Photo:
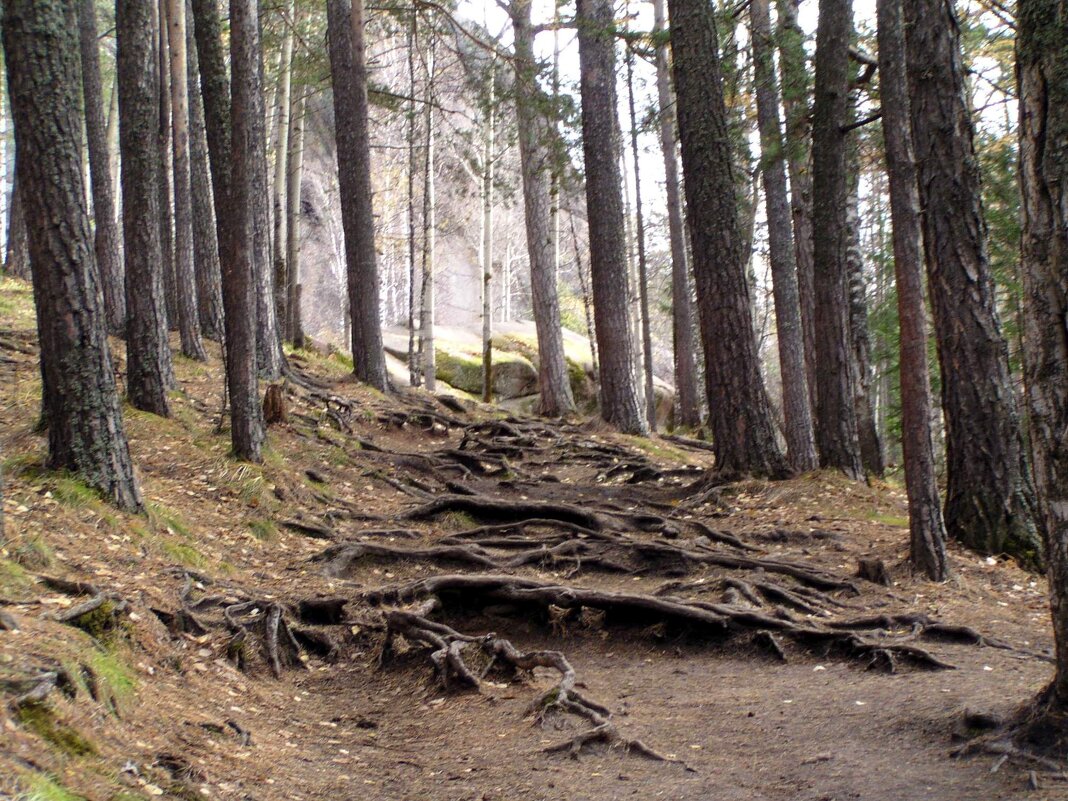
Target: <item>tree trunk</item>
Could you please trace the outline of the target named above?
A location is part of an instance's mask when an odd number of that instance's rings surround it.
[[[1068,20],[1062,3],[1055,0],[1023,0],[1019,1],[1018,76],[1020,107],[1020,172],[1023,201],[1022,263],[1025,289],[1025,367],[1033,460],[1042,516],[1046,527],[1049,579],[1056,657],[1056,675],[1041,697],[1031,732],[1063,739],[1068,714],[1068,442],[1064,433],[1068,428],[1068,184]]]
[[[995,289],[985,243],[986,228],[981,206],[980,175],[974,151],[971,115],[967,106],[959,46],[959,30],[951,6],[942,0],[905,0],[905,10],[910,98],[923,218],[926,263],[942,376],[942,402],[946,422],[947,490],[945,521],[949,534],[971,548],[984,553],[1010,553],[1025,564],[1037,565],[1043,562],[1034,491],[1027,462],[1008,365],[1008,353],[996,310]]]
[[[492,401],[493,382],[492,359],[492,297],[494,221],[493,208],[494,159],[496,116],[496,59],[490,65],[487,83],[488,96],[484,121],[481,187],[482,221],[482,237],[480,252],[482,275],[482,399],[486,404]]]
[[[768,0],[751,0],[752,39],[758,120],[761,138],[762,167],[768,225],[769,255],[772,273],[780,369],[782,380],[787,456],[793,468],[803,472],[818,467],[812,416],[805,364],[804,338],[801,320],[796,261],[784,163],[784,148],[778,111],[779,91],[775,70]]]
[[[193,212],[191,181],[188,75],[186,51],[186,0],[167,0],[166,28],[168,33],[172,121],[175,246],[174,263],[182,354],[188,358],[200,361],[207,360],[201,339],[201,327],[198,310],[196,281],[194,265]]]
[[[672,265],[672,321],[675,385],[677,409],[675,424],[679,426],[694,429],[701,425],[701,409],[694,340],[694,315],[690,272],[677,159],[677,138],[675,120],[675,102],[672,94],[667,42],[662,39],[666,30],[665,0],[654,0],[655,29],[659,36],[656,58],[660,143],[665,167],[665,184]]]
[[[416,99],[415,58],[418,39],[418,14],[413,7],[407,34],[407,61],[409,84],[409,99],[407,129],[407,208],[408,244],[407,252],[408,270],[408,301],[407,306],[409,384],[416,388],[420,383],[419,366],[417,362],[416,341],[417,297],[415,185],[415,176],[417,168],[416,145]]]
[[[375,233],[372,196],[366,66],[364,60],[363,0],[354,0],[351,7],[348,0],[328,0],[330,52],[342,219],[345,238],[348,296],[351,321],[351,347],[355,378],[383,392],[389,389],[382,341],[380,309],[380,286],[375,248]]]
[[[287,239],[288,312],[289,318],[287,329],[288,335],[295,347],[305,347],[301,305],[300,234],[301,208],[301,191],[304,155],[306,92],[303,87],[294,94],[290,117],[289,146],[286,197],[288,222],[286,227]]]
[[[175,330],[179,327],[178,288],[175,266],[175,254],[172,181],[173,171],[169,42],[166,20],[166,0],[159,0],[153,9],[153,24],[157,39],[158,76],[160,84],[158,98],[159,106],[158,137],[157,141],[159,178],[157,184],[160,197],[158,203],[161,250],[168,330]]]
[[[9,275],[25,280],[31,280],[31,275],[27,227],[21,194],[18,187],[17,174],[12,186],[11,200],[9,208],[8,227],[8,234],[4,264],[4,271]],[[18,154],[15,157],[16,173],[18,169]]]
[[[436,288],[435,284],[436,214],[435,180],[436,176],[435,131],[433,124],[435,62],[435,38],[431,29],[427,59],[427,79],[424,98],[424,184],[422,225],[423,229],[422,250],[422,275],[420,327],[421,370],[424,384],[429,393],[436,391],[436,353],[435,342]]]
[[[580,60],[582,120],[593,303],[599,362],[600,392],[600,412],[603,419],[625,433],[644,434],[648,431],[646,416],[638,401],[632,354],[634,345],[630,328],[623,206],[619,165],[620,142],[615,81],[616,64],[613,33],[613,9],[610,0],[579,0],[577,18]]]
[[[159,98],[160,85],[153,19],[153,5],[137,0],[119,0],[116,13],[117,43],[117,64],[120,98],[120,137],[127,318],[127,391],[130,402],[136,408],[169,417],[168,389],[175,385],[169,348],[160,237]]]
[[[553,131],[544,113],[547,100],[538,87],[530,0],[513,0],[510,8],[515,44],[516,107],[523,190],[527,244],[530,266],[533,313],[537,330],[539,369],[539,414],[556,417],[575,411],[575,407],[565,358],[554,260],[550,182],[553,165],[550,144]]]
[[[937,484],[935,457],[931,434],[932,400],[927,361],[926,307],[924,301],[920,209],[913,149],[906,78],[904,28],[900,0],[878,0],[878,48],[880,65],[882,122],[889,184],[893,234],[893,248],[899,319],[900,381],[904,469],[909,508],[910,560],[914,569],[937,581],[945,580],[948,570],[945,547],[945,533]]]
[[[840,470],[853,479],[863,478],[854,400],[854,387],[845,255],[846,229],[846,135],[844,131],[848,107],[848,50],[852,19],[851,0],[820,0],[816,55],[815,100],[813,115],[813,229],[822,233],[814,241],[815,346],[817,361],[817,443],[821,466]]]
[[[200,77],[191,3],[186,0],[186,44],[189,108],[190,152],[190,172],[195,274],[200,325],[202,334],[212,340],[223,341],[223,311],[221,289],[221,271],[211,182],[203,98],[200,86]]]
[[[231,407],[231,437],[234,454],[238,459],[260,462],[265,429],[258,393],[257,370],[257,303],[255,259],[257,254],[254,229],[256,217],[251,196],[257,189],[254,149],[262,144],[264,120],[255,96],[260,94],[259,36],[256,0],[230,0],[231,74],[231,105],[230,206],[227,212],[232,222],[232,233],[228,240],[230,250],[223,262],[222,288],[225,311],[227,381]]]
[[[290,126],[289,117],[291,107],[295,13],[296,7],[295,0],[288,0],[285,17],[286,27],[280,55],[280,67],[275,106],[276,111],[274,179],[272,188],[274,273],[276,302],[276,312],[282,330],[288,329],[288,304],[287,225],[286,205],[288,144]]]
[[[770,406],[760,372],[742,240],[740,231],[731,142],[728,131],[713,7],[701,0],[669,0],[678,114],[688,218],[693,248],[693,261],[705,358],[705,376],[717,469],[725,474],[753,474],[779,478],[789,470],[776,441]]]
[[[812,410],[817,406],[815,332],[815,299],[813,253],[810,101],[811,89],[805,49],[805,35],[797,20],[797,0],[776,0],[778,14],[777,33],[783,106],[785,115],[785,150],[789,168],[791,208],[801,316],[805,354],[806,379]]]
[[[120,234],[115,215],[115,206],[104,112],[94,0],[82,0],[79,15],[79,24],[86,135],[90,168],[95,228],[94,249],[101,280],[107,324],[110,333],[119,334],[125,330],[125,297]]]
[[[98,272],[94,261],[80,159],[81,95],[78,31],[78,3],[73,0],[9,0],[4,4],[3,40],[19,158],[18,169],[28,227],[28,238],[38,325],[45,412],[49,425],[49,467],[75,471],[120,508],[139,512],[143,506],[125,436],[113,365],[108,347]]]

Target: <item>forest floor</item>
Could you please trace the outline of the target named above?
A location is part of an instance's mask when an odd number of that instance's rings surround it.
[[[206,365],[179,359],[171,420],[126,409],[128,434],[149,509],[143,518],[116,513],[73,478],[43,471],[44,439],[33,431],[41,390],[28,286],[0,283],[0,435],[4,459],[7,536],[0,557],[0,798],[22,794],[48,801],[150,799],[627,799],[1068,799],[1064,776],[1012,760],[950,757],[968,730],[965,710],[1004,716],[1037,692],[1052,673],[1044,581],[1006,562],[951,549],[953,579],[938,586],[909,576],[904,493],[892,482],[865,486],[822,472],[783,482],[700,483],[712,455],[692,440],[620,437],[590,424],[547,424],[409,392],[388,398],[347,381],[343,360],[302,352],[292,355],[301,382],[287,384],[288,422],[272,426],[263,466],[233,462],[220,416],[222,378],[217,347]],[[889,566],[889,587],[856,576],[858,560],[875,558]],[[118,373],[124,371],[122,342],[113,341]]]

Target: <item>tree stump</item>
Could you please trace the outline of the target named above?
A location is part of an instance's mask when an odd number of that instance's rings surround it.
[[[270,384],[266,390],[263,403],[264,422],[269,426],[274,424],[287,422],[287,405],[282,384]]]

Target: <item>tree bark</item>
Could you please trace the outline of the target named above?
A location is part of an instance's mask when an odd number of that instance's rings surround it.
[[[27,227],[21,194],[18,187],[17,171],[18,167],[18,154],[14,156],[16,174],[12,187],[11,199],[8,215],[8,234],[4,264],[4,271],[9,275],[25,280],[31,280],[31,275]]]
[[[815,348],[817,361],[817,444],[821,466],[839,469],[852,479],[863,478],[854,399],[854,382],[847,287],[847,265],[845,260],[847,171],[845,125],[848,106],[848,50],[852,16],[850,0],[820,0],[816,50],[815,101],[813,115],[813,229],[822,233],[814,241]]]
[[[382,341],[380,307],[380,286],[375,247],[375,232],[372,197],[371,164],[368,120],[367,73],[364,57],[363,0],[354,0],[350,8],[349,0],[327,0],[337,153],[346,256],[348,297],[351,321],[351,347],[355,378],[383,392],[389,389]]]
[[[256,217],[251,196],[258,189],[254,150],[262,144],[264,120],[256,95],[260,94],[259,36],[256,0],[230,0],[231,76],[230,192],[228,214],[232,222],[231,234],[228,239],[230,250],[223,262],[222,278],[225,319],[227,360],[226,366],[231,408],[231,437],[234,454],[237,458],[255,462],[261,461],[265,429],[258,393],[257,370],[257,301],[255,260],[257,256],[254,228]]]
[[[4,4],[3,38],[19,159],[18,168],[28,226],[28,238],[38,325],[45,412],[49,425],[49,467],[74,471],[122,509],[141,511],[142,502],[127,444],[106,332],[99,277],[92,251],[81,164],[81,87],[78,34],[78,3],[73,0],[9,0]]]
[[[784,148],[778,111],[779,91],[775,70],[768,0],[752,0],[750,7],[758,121],[761,136],[762,168],[768,226],[769,254],[772,273],[780,369],[782,380],[787,456],[793,468],[803,472],[819,467],[805,365],[805,353],[792,226],[784,163]]]
[[[94,249],[101,280],[108,331],[120,335],[125,329],[126,318],[121,236],[115,214],[115,204],[103,107],[103,96],[94,0],[82,0],[79,16],[79,24],[86,135],[90,169],[95,228]]]
[[[160,236],[167,321],[169,330],[175,330],[179,328],[178,287],[176,274],[173,205],[174,196],[172,183],[173,167],[169,42],[166,20],[166,0],[159,0],[153,9],[153,25],[157,40],[157,56],[159,63],[157,74],[160,84],[158,96],[159,112],[157,145],[159,178],[157,184],[159,195],[159,208],[158,224],[160,228]]]
[[[813,255],[810,97],[811,91],[805,46],[805,35],[797,20],[797,0],[776,0],[778,13],[777,34],[782,90],[782,99],[785,116],[785,150],[789,168],[791,208],[801,316],[805,354],[806,378],[812,410],[817,406],[815,332],[815,299]]]
[[[168,389],[175,385],[169,348],[160,236],[159,101],[160,81],[152,5],[138,0],[119,0],[116,11],[117,55],[120,101],[120,138],[127,319],[127,392],[131,405],[162,416],[169,416]]]
[[[292,89],[294,32],[296,0],[288,0],[284,20],[286,27],[280,55],[280,68],[275,102],[276,116],[275,124],[274,175],[272,190],[274,253],[274,270],[276,309],[280,327],[284,330],[288,328],[288,305],[287,222],[286,205],[288,146]]]
[[[1020,174],[1023,204],[1022,263],[1025,289],[1025,367],[1033,462],[1046,534],[1049,583],[1056,654],[1056,672],[1052,682],[1040,697],[1032,725],[1033,733],[1063,738],[1068,712],[1068,440],[1064,437],[1068,426],[1068,190],[1068,16],[1059,0],[1022,0],[1018,5],[1017,73],[1020,103]]]
[[[731,141],[728,130],[714,11],[704,0],[669,0],[679,129],[698,304],[705,355],[705,373],[710,423],[718,470],[726,474],[752,474],[779,478],[789,470],[777,443],[769,403],[760,371],[745,264],[747,260],[740,231]]]
[[[531,25],[531,0],[512,0],[510,11],[514,34],[516,91],[516,109],[523,190],[527,245],[530,264],[532,303],[538,342],[539,414],[554,417],[573,412],[575,408],[565,357],[554,258],[550,183],[553,166],[550,144],[554,132],[544,113],[546,101],[537,83],[538,67],[534,52],[534,32]]]
[[[899,320],[900,381],[904,470],[909,509],[910,559],[913,568],[935,581],[945,580],[948,570],[945,545],[946,536],[938,490],[934,448],[931,435],[932,400],[927,361],[926,307],[924,301],[920,208],[913,149],[906,76],[904,26],[900,0],[878,0],[878,42],[882,120],[890,194],[893,235],[893,248]]]
[[[288,335],[295,347],[305,347],[305,336],[303,328],[301,301],[300,237],[301,207],[301,193],[304,153],[306,92],[302,86],[294,95],[290,119],[289,146],[286,196],[288,221],[286,226],[287,240],[288,311],[289,317],[287,329]]]
[[[658,39],[656,58],[660,144],[665,167],[665,186],[672,266],[672,326],[675,388],[677,408],[675,426],[695,429],[701,425],[701,408],[694,340],[694,316],[691,279],[678,168],[675,104],[671,86],[668,46],[664,38],[666,31],[665,0],[654,0],[654,26]]]
[[[435,63],[435,36],[431,28],[428,44],[426,83],[424,97],[424,153],[423,174],[424,180],[422,222],[422,284],[420,296],[420,345],[422,378],[428,392],[436,392],[436,358],[435,335],[436,311],[436,170],[435,129],[433,123]]]
[[[223,312],[221,288],[221,270],[211,181],[203,97],[200,85],[200,74],[193,21],[192,4],[186,0],[186,44],[189,108],[190,148],[190,172],[195,274],[201,334],[210,339],[221,342],[223,338]]]
[[[1043,561],[1034,494],[1009,371],[1007,349],[996,310],[995,289],[985,243],[986,228],[981,205],[980,174],[974,151],[971,115],[967,106],[959,46],[959,30],[951,5],[944,0],[905,0],[905,12],[910,98],[922,208],[926,264],[942,375],[942,403],[946,422],[947,490],[945,521],[949,534],[971,548],[984,553],[1010,553],[1025,564],[1038,565]]]
[[[613,34],[613,9],[610,0],[578,0],[577,19],[580,60],[583,147],[585,162],[592,292],[599,361],[601,418],[625,433],[644,434],[648,431],[646,416],[638,401],[632,355],[634,344],[630,330],[623,208],[619,162],[620,142],[615,81],[616,63]]]
[[[172,135],[173,151],[172,155],[174,196],[175,248],[174,260],[178,315],[182,354],[188,358],[200,361],[206,360],[206,353],[202,343],[194,262],[193,213],[191,178],[189,94],[188,89],[188,68],[186,52],[186,0],[167,0],[166,28],[169,47]]]
[[[482,278],[482,400],[486,403],[492,403],[493,382],[492,359],[492,297],[494,222],[494,175],[496,112],[496,58],[491,63],[487,80],[487,99],[483,124],[483,145],[481,185],[482,225],[480,255]]]

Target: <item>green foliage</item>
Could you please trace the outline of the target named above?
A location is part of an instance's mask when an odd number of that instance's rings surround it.
[[[24,704],[17,709],[14,716],[17,723],[27,730],[35,734],[51,744],[55,749],[68,756],[84,756],[96,754],[96,747],[78,731],[60,719],[54,709],[44,702]]]
[[[269,543],[275,542],[278,538],[278,532],[276,524],[272,520],[266,519],[257,519],[249,522],[248,527],[253,537],[262,542]]]
[[[83,797],[73,793],[43,773],[34,773],[28,781],[29,789],[27,796],[27,801],[86,801]]]

